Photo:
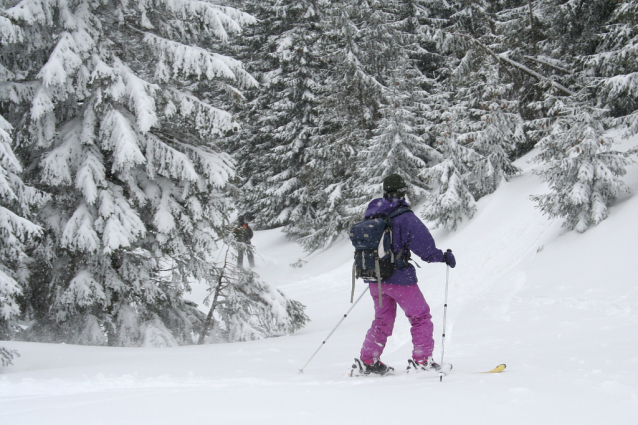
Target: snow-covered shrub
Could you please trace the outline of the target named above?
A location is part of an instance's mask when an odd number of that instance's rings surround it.
[[[12,363],[15,357],[20,357],[19,353],[15,350],[10,350],[3,347],[0,347],[0,370],[8,366],[14,364]]]
[[[85,322],[79,328],[79,336],[77,342],[83,345],[107,345],[108,341],[104,331],[100,325],[98,318],[92,315],[89,315],[84,318]]]
[[[227,92],[241,97],[240,89],[257,84],[237,60],[214,52],[214,47],[255,19],[235,9],[209,2],[189,0],[132,3],[121,1],[105,2],[26,0],[5,5],[1,12],[0,100],[7,119],[15,128],[14,149],[25,165],[27,182],[53,195],[38,217],[46,231],[42,242],[33,254],[37,257],[23,303],[33,311],[37,322],[28,338],[43,339],[50,335],[67,342],[124,345],[191,343],[195,315],[176,313],[169,318],[165,311],[183,312],[190,309],[181,298],[191,278],[206,280],[216,273],[208,258],[228,213],[225,190],[228,180],[234,176],[234,161],[218,148],[220,138],[239,127],[231,115],[218,107],[217,93]]]
[[[178,341],[173,336],[170,330],[163,323],[158,316],[154,316],[150,321],[145,322],[142,328],[143,342],[142,346],[147,347],[171,347],[179,345]]]
[[[236,265],[236,254],[238,250],[250,248],[235,241],[231,238],[226,239],[224,258],[218,268],[219,274],[214,281],[210,282],[209,295],[205,301],[205,305],[210,305],[209,311],[199,343],[210,342],[226,342],[250,340],[289,334],[303,327],[310,320],[304,312],[305,308],[300,302],[289,299],[277,288],[259,279],[257,274]]]

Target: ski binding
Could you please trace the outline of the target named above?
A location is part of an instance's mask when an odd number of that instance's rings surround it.
[[[383,376],[390,375],[394,374],[394,368],[388,366],[386,373],[372,373],[368,370],[363,362],[359,359],[355,358],[350,371],[346,375],[350,377],[354,377],[377,376]]]

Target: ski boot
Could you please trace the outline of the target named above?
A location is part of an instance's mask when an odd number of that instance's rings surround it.
[[[418,362],[412,359],[408,359],[408,366],[406,372],[409,373],[412,371],[429,371],[446,373],[453,369],[451,364],[444,364],[443,367],[434,361],[433,357],[431,356],[426,360]]]
[[[387,366],[378,359],[374,359],[373,363],[367,363],[360,359],[355,358],[351,369],[350,376],[367,376],[371,374],[374,374],[382,376],[393,372],[395,368]]]

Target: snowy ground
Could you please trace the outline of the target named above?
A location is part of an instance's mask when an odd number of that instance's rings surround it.
[[[501,187],[496,193],[480,201],[477,216],[453,235],[437,229],[433,234],[440,248],[453,248],[459,264],[450,274],[446,359],[454,364],[454,371],[440,383],[436,375],[399,375],[379,378],[349,378],[344,375],[358,351],[372,317],[372,303],[367,294],[302,374],[296,373],[349,307],[351,248],[347,239],[309,258],[276,230],[256,233],[257,273],[306,305],[312,323],[293,336],[244,343],[159,349],[113,348],[2,342],[4,346],[18,349],[22,356],[0,378],[0,424],[399,424],[597,424],[638,424],[638,261],[636,245],[638,238],[638,196],[626,195],[611,208],[610,218],[583,234],[562,231],[559,221],[550,221],[541,215],[527,197],[545,190],[526,162],[527,157],[517,162],[525,172]],[[439,358],[446,268],[440,264],[423,264],[418,272],[421,287],[434,313],[436,346],[435,355]],[[412,350],[408,322],[401,314],[382,360],[402,370]],[[634,194],[638,193],[638,166],[633,166],[625,179]],[[504,362],[508,369],[500,374],[478,374]],[[302,257],[309,262],[298,270],[288,266]],[[190,298],[200,303],[204,294],[195,291]],[[359,282],[357,293],[365,288]]]

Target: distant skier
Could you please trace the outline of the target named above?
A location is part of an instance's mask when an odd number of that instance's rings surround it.
[[[248,224],[245,218],[246,217],[242,215],[237,218],[237,225],[233,231],[235,237],[238,242],[244,243],[247,245],[251,245],[251,240],[253,236],[253,231]],[[255,267],[253,252],[251,247],[239,247],[237,255],[237,267],[243,267],[243,261],[244,251],[246,251],[250,267]]]
[[[396,269],[390,277],[382,281],[382,307],[379,307],[379,292],[377,282],[367,280],[375,307],[375,317],[365,339],[359,356],[366,373],[384,374],[393,369],[381,362],[380,358],[388,338],[392,333],[397,311],[397,303],[401,307],[410,321],[413,346],[412,359],[418,369],[439,371],[440,367],[432,358],[434,343],[430,309],[417,283],[416,271],[413,265],[408,262],[411,251],[426,262],[442,262],[454,268],[456,264],[455,259],[451,252],[445,252],[435,247],[435,242],[426,226],[411,210],[392,218],[392,249],[395,258],[403,267]],[[383,181],[384,197],[371,201],[365,214],[366,218],[385,216],[400,207],[410,207],[404,199],[407,192],[407,186],[403,178],[397,174],[392,174]]]

